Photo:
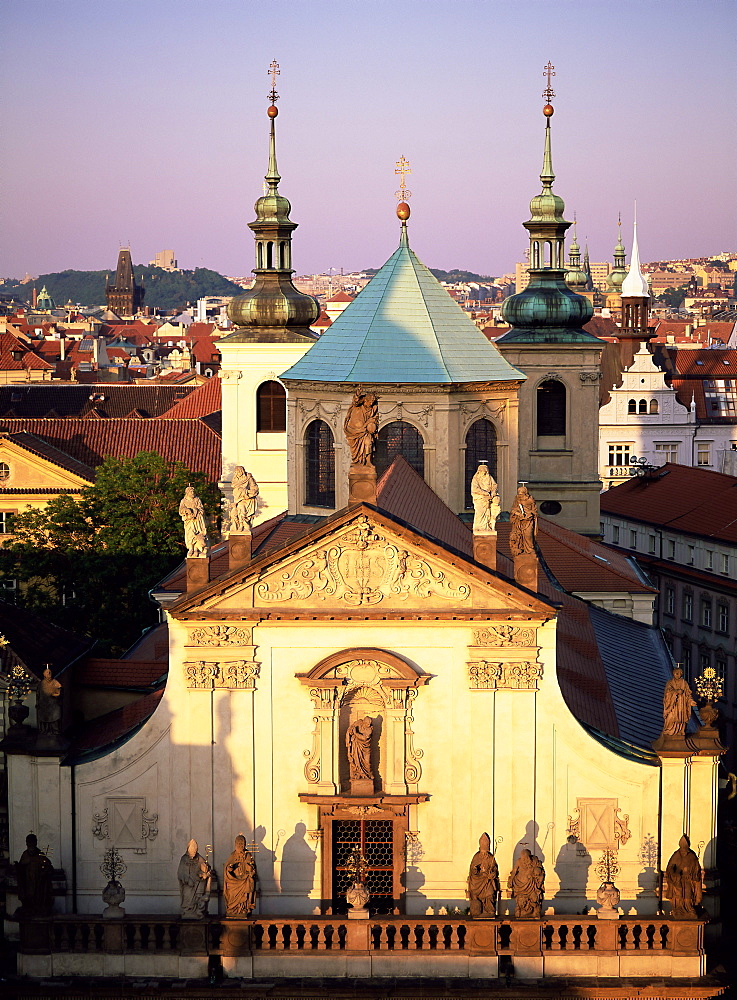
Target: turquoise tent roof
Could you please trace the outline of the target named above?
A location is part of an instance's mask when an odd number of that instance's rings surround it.
[[[436,384],[522,380],[527,377],[507,362],[445,290],[410,248],[403,225],[400,246],[362,291],[297,363],[282,375],[283,379],[341,383],[417,383]]]

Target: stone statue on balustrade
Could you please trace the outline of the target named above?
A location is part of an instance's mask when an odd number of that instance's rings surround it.
[[[473,534],[492,534],[496,532],[496,522],[501,510],[501,505],[497,485],[489,470],[488,462],[481,461],[472,479],[470,491],[474,508]]]
[[[525,848],[522,852],[508,880],[508,886],[515,901],[515,917],[525,919],[540,919],[542,914],[542,904],[544,896],[544,889],[545,871],[538,857]]]
[[[229,512],[230,518],[230,524],[229,529],[231,534],[246,534],[250,533],[253,520],[257,511],[259,492],[259,486],[251,473],[246,471],[244,467],[239,465],[235,468],[231,482],[232,492],[232,501]]]
[[[693,698],[691,688],[683,676],[683,671],[680,665],[676,665],[673,670],[672,676],[665,685],[663,695],[663,728],[661,734],[653,744],[654,750],[673,750],[687,752],[685,736],[687,726],[696,703]]]
[[[678,850],[671,856],[665,871],[667,883],[666,895],[671,902],[671,919],[697,919],[697,906],[702,902],[702,869],[697,855],[690,847],[689,839],[685,834],[680,838]]]
[[[500,889],[498,873],[498,866],[494,857],[490,850],[491,845],[489,835],[484,832],[479,841],[479,849],[474,855],[470,864],[469,873],[467,881],[467,895],[470,902],[470,916],[475,917],[495,917],[497,900]]]
[[[256,905],[257,893],[257,873],[253,856],[246,848],[246,841],[244,835],[238,835],[235,839],[234,850],[226,861],[224,868],[224,893],[226,905],[226,917],[249,917]]]
[[[42,735],[53,736],[59,736],[61,731],[62,705],[62,686],[59,681],[53,678],[50,669],[47,665],[43,672],[43,676],[37,692],[37,718],[39,731]]]
[[[202,503],[195,493],[193,486],[187,486],[183,497],[179,505],[179,514],[183,521],[187,558],[206,558],[209,550],[209,543],[204,508]]]
[[[199,854],[197,842],[193,839],[189,842],[186,853],[181,857],[178,867],[177,873],[180,889],[181,917],[185,919],[201,919],[206,915],[211,892],[213,872],[207,861]]]
[[[47,856],[37,847],[37,837],[31,833],[26,838],[26,849],[15,866],[18,894],[21,906],[16,915],[26,918],[47,916],[51,914],[53,903],[53,867]]]

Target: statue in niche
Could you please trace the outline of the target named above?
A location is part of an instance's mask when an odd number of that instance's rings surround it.
[[[349,725],[346,735],[346,743],[350,780],[373,780],[370,757],[371,753],[371,740],[373,732],[373,724],[370,717],[364,717]]]
[[[61,729],[61,697],[62,687],[59,681],[53,678],[48,665],[43,672],[43,676],[37,694],[37,717],[40,734],[59,736]]]
[[[690,840],[685,834],[680,838],[678,850],[670,857],[665,873],[667,881],[667,896],[671,903],[671,917],[675,919],[695,919],[697,915],[696,907],[702,902],[702,871],[698,856],[690,847]]]
[[[226,916],[249,917],[255,906],[257,893],[257,873],[253,856],[246,848],[246,841],[244,835],[238,835],[235,839],[234,850],[226,861],[224,868],[224,893],[226,904]]]
[[[209,864],[198,852],[198,844],[193,838],[189,843],[185,854],[181,857],[177,872],[180,889],[181,915],[182,919],[200,919],[206,914],[210,896],[212,877],[212,870]]]
[[[691,688],[683,676],[683,672],[681,666],[675,666],[672,677],[665,685],[663,699],[663,716],[664,722],[662,735],[668,737],[684,737],[687,724],[691,716],[692,709],[696,704],[692,696]]]
[[[510,519],[511,525],[509,539],[509,546],[514,557],[524,554],[534,554],[537,525],[537,505],[525,485],[520,485],[515,496],[510,512]]]
[[[501,505],[496,482],[489,471],[488,462],[481,460],[471,482],[471,494],[474,510],[473,534],[487,534],[496,532],[496,522],[501,510]]]
[[[378,404],[376,395],[359,390],[354,394],[352,403],[348,410],[344,423],[344,431],[351,453],[352,465],[372,465],[373,443],[378,430]]]
[[[37,837],[31,833],[26,838],[26,848],[15,867],[18,895],[21,903],[20,915],[24,917],[37,917],[50,915],[53,904],[53,867],[47,856],[37,847]]]
[[[474,855],[471,862],[467,882],[467,893],[470,903],[470,916],[475,917],[496,917],[496,904],[500,886],[498,874],[498,866],[494,857],[490,850],[491,845],[489,835],[484,832],[479,841],[479,850]]]
[[[187,547],[187,558],[207,557],[209,547],[204,508],[202,502],[195,494],[194,487],[188,485],[179,506],[179,514],[183,522],[185,538],[185,543]]]
[[[526,847],[521,853],[516,865],[508,879],[508,887],[516,902],[515,917],[527,919],[540,919],[544,894],[544,886],[545,872],[539,858],[531,853]]]
[[[234,534],[249,533],[257,510],[257,499],[259,495],[259,486],[251,473],[246,471],[244,467],[239,465],[235,468],[231,482],[233,497],[230,509],[230,533]]]

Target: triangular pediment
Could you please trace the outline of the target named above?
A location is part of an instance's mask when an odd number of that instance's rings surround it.
[[[466,559],[368,507],[360,507],[326,523],[283,550],[276,552],[192,595],[181,599],[171,609],[175,616],[183,612],[189,618],[195,609],[203,613],[270,612],[406,612],[410,615],[473,612],[478,609],[550,615],[552,608],[514,583]]]

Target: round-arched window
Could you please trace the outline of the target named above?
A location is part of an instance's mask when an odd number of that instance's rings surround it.
[[[257,391],[257,432],[284,432],[286,428],[286,391],[280,383],[274,380],[270,380],[261,384]]]
[[[483,418],[474,422],[470,427],[466,435],[465,468],[465,509],[473,509],[470,489],[471,481],[481,461],[487,461],[490,473],[495,480],[497,479],[497,436],[495,427],[489,419]]]
[[[424,452],[422,435],[414,426],[404,421],[393,421],[382,428],[376,437],[374,460],[377,476],[381,476],[391,464],[397,455],[402,455],[418,474],[424,477]]]
[[[335,506],[335,456],[333,435],[329,426],[323,420],[315,420],[308,425],[305,436],[306,452],[306,477],[305,504],[331,508]]]

